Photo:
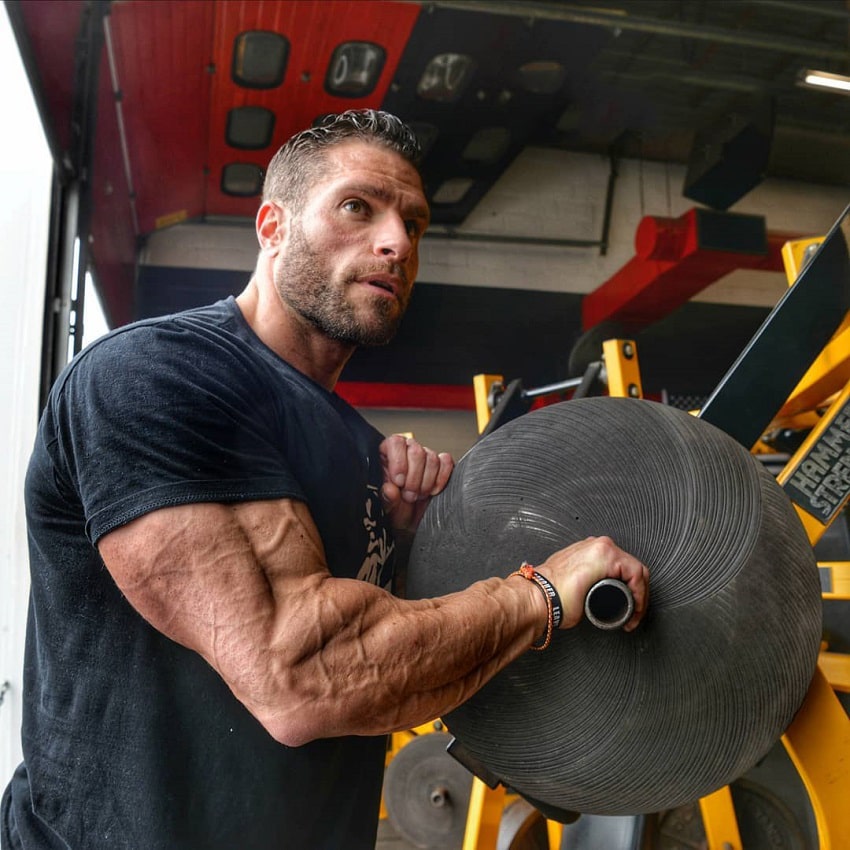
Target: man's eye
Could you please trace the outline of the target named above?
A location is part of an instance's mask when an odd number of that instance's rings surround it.
[[[361,201],[357,199],[351,199],[344,202],[342,206],[347,211],[354,213],[361,213],[365,211],[365,204]]]
[[[410,220],[406,222],[406,228],[409,236],[414,237],[420,235],[420,226],[418,222],[414,220]]]

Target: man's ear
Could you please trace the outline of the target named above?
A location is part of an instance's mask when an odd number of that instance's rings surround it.
[[[278,203],[273,201],[264,201],[259,209],[256,218],[255,226],[259,244],[262,251],[272,256],[276,254],[284,241],[288,230],[289,218],[289,211]]]

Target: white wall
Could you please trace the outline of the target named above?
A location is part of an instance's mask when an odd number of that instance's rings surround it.
[[[634,234],[643,215],[678,216],[697,204],[681,196],[684,166],[624,160],[619,164],[607,254],[601,257],[598,248],[535,246],[505,243],[463,242],[428,234],[422,243],[419,280],[436,283],[582,293],[594,290],[634,256]],[[522,153],[457,231],[576,240],[597,240],[601,237],[609,166],[606,157],[531,147]],[[256,258],[257,245],[252,226],[185,224],[152,235],[142,256],[142,263],[167,266],[194,266],[251,271]],[[850,189],[810,185],[789,181],[767,180],[734,206],[731,211],[765,216],[768,230],[816,235],[827,232],[850,201]],[[696,300],[768,306],[775,304],[786,286],[782,273],[741,271],[703,291]]]
[[[612,212],[608,253],[601,257],[597,248],[544,248],[533,246],[454,242],[443,238],[424,241],[420,279],[432,282],[584,293],[594,290],[634,256],[634,235],[643,215],[677,217],[697,204],[683,197],[684,166],[625,160],[620,162]],[[599,239],[602,232],[606,185],[610,165],[605,157],[551,150],[526,149],[462,225],[461,231],[566,239]],[[850,190],[785,181],[767,180],[734,206],[729,211],[765,216],[768,230],[819,234],[827,232],[850,201]],[[785,278],[781,273],[737,272],[734,287],[720,282],[702,292],[695,300],[772,306],[785,289]]]
[[[50,158],[4,8],[0,15],[0,73],[4,80],[4,107],[7,116],[6,129],[0,136],[0,282],[4,310],[0,312],[0,447],[0,658],[0,684],[10,684],[0,707],[0,792],[20,759],[21,690],[23,646],[28,594],[28,560],[23,505],[24,477],[37,423],[39,379],[51,176]],[[14,133],[10,122],[14,115]]]

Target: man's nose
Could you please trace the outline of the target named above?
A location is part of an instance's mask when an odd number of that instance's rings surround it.
[[[374,248],[375,253],[383,257],[391,257],[396,261],[405,261],[410,255],[413,247],[413,243],[406,223],[400,216],[393,214],[382,217],[376,237]]]

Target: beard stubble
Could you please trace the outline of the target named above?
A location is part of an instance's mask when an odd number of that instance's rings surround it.
[[[391,273],[401,278],[406,284],[406,272],[397,264],[390,263],[350,271],[344,280],[334,280],[330,269],[321,254],[312,248],[297,217],[291,223],[289,244],[275,274],[275,287],[280,298],[306,320],[328,337],[336,341],[357,346],[379,346],[388,343],[395,335],[408,305],[410,294],[408,286],[394,299],[377,296],[359,310],[346,295],[356,279],[370,273]]]

